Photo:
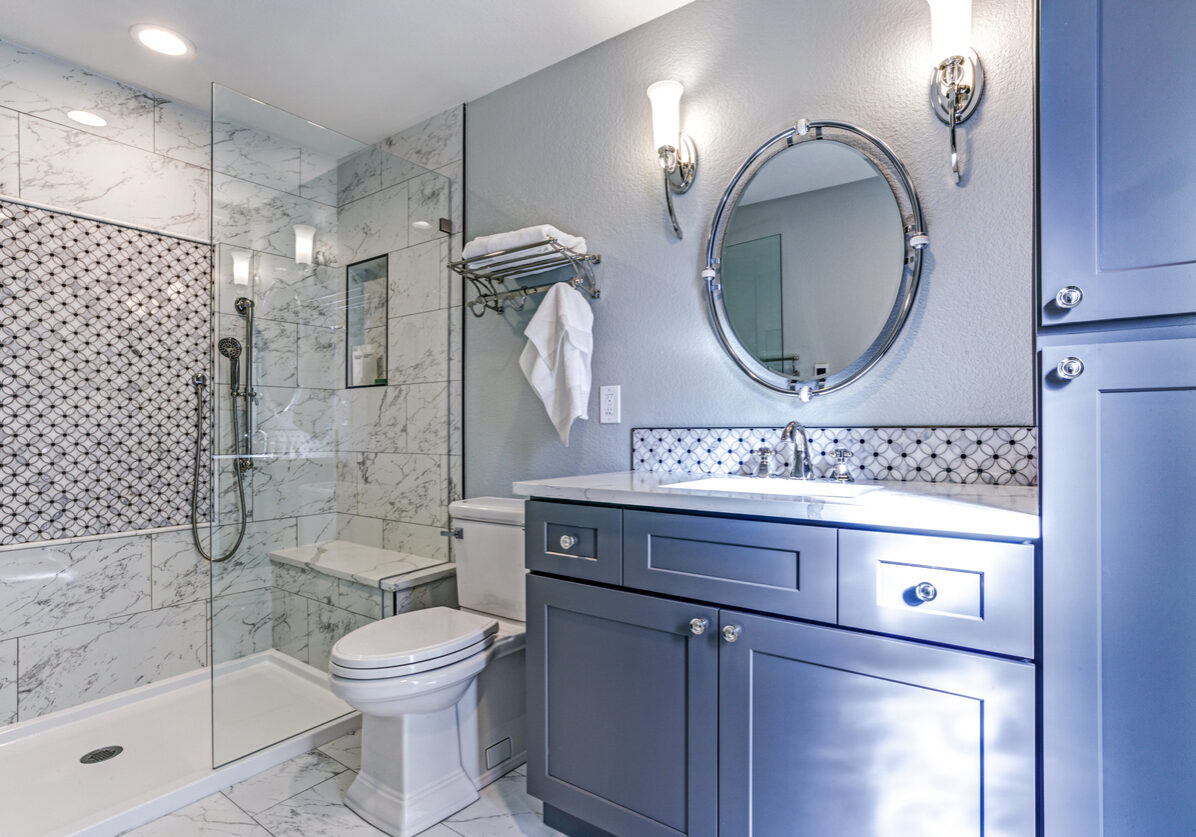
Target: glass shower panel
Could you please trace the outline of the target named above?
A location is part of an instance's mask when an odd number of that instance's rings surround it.
[[[449,385],[449,236],[440,231],[440,218],[449,216],[450,181],[374,146],[365,145],[216,84],[212,104],[212,233],[215,255],[212,483],[215,511],[210,533],[215,558],[211,566],[210,642],[213,694],[213,762],[221,765],[352,711],[327,690],[330,647],[346,632],[417,604],[436,603],[412,581],[435,576],[449,556],[438,530],[447,526],[456,457],[450,430],[457,387]],[[355,346],[359,365],[370,363],[369,386],[352,385]],[[352,280],[360,287],[356,298],[346,294]]]

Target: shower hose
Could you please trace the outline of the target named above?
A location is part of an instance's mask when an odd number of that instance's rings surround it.
[[[205,550],[201,542],[198,529],[198,500],[202,443],[204,393],[206,385],[206,378],[198,374],[193,380],[196,396],[195,442],[191,492],[190,522],[192,535],[195,547],[202,557],[209,562],[217,563],[226,561],[236,553],[244,538],[247,522],[245,496],[243,484],[243,473],[238,459],[233,459],[233,469],[236,481],[239,509],[239,521],[236,540],[228,551],[216,557]],[[238,415],[234,396],[231,412],[234,446],[240,435]]]

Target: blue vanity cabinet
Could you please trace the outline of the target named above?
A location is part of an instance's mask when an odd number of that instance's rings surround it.
[[[1043,646],[1042,718],[1045,834],[1102,837],[1196,834],[1196,665],[1191,661],[1196,644],[1196,338],[1097,343],[1094,337],[1091,343],[1051,347],[1042,350]],[[1070,381],[1057,376],[1057,364],[1068,356],[1082,360],[1084,372]]]
[[[710,607],[529,574],[527,582],[528,750],[528,792],[554,807],[617,837],[712,837],[716,836],[718,700],[717,609]],[[706,620],[701,634],[694,634],[690,620]]]
[[[723,609],[721,625],[739,628],[735,642],[721,642],[719,713],[719,834],[740,837],[784,837],[807,834],[840,837],[888,837],[892,835],[949,835],[953,837],[1035,837],[1034,713],[1035,671],[1032,664]]]
[[[1131,0],[1045,0],[1040,5],[1039,111],[1041,324],[1045,326],[1196,313],[1196,143],[1196,112],[1189,97],[1173,98],[1157,91],[1166,89],[1165,79],[1186,80],[1196,77],[1196,3]],[[1084,293],[1075,308],[1059,307],[1055,294],[1072,285]]]

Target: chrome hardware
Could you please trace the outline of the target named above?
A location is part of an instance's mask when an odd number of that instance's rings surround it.
[[[805,427],[797,421],[790,421],[782,431],[781,442],[791,442],[793,450],[793,456],[785,476],[795,479],[807,480],[813,478],[808,435]],[[801,443],[799,450],[798,442],[799,438]]]
[[[723,640],[729,643],[733,643],[739,638],[741,631],[741,627],[737,625],[727,625],[722,628],[721,634],[722,633]]]
[[[1056,304],[1061,308],[1068,309],[1074,308],[1079,305],[1083,298],[1083,293],[1082,289],[1074,285],[1070,285],[1059,290],[1056,295],[1055,300]]]
[[[574,547],[578,542],[577,536],[569,534],[565,534],[560,537],[559,542],[560,547],[564,550],[568,550]]]
[[[937,589],[931,582],[921,582],[914,587],[914,596],[921,602],[926,602],[933,601],[937,596]]]
[[[692,635],[699,636],[705,633],[705,631],[709,624],[708,620],[704,618],[694,618],[689,621],[689,629]]]
[[[841,448],[835,450],[833,454],[835,458],[835,464],[830,478],[839,482],[854,482],[854,478],[851,473],[848,461],[852,456],[851,450]]]
[[[980,59],[973,49],[963,49],[960,54],[946,57],[932,71],[930,98],[933,110],[942,122],[949,126],[950,142],[950,163],[954,182],[958,185],[961,179],[956,139],[957,126],[968,119],[974,112],[983,93],[984,75]]]
[[[1062,378],[1066,380],[1071,380],[1079,377],[1083,372],[1085,367],[1081,359],[1073,356],[1065,358],[1059,362],[1056,368],[1057,374]]]
[[[446,537],[450,537],[456,539],[463,539],[463,529],[458,527],[459,528],[455,528],[444,530],[440,530],[439,535]]]
[[[758,460],[752,475],[753,477],[762,478],[770,476],[771,472],[771,459],[773,454],[773,450],[765,445],[753,451]]]

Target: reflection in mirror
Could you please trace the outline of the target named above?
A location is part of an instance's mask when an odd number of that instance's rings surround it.
[[[385,255],[350,265],[346,268],[346,387],[379,386],[387,384],[387,359],[388,257]]]
[[[864,355],[883,330],[902,285],[906,248],[904,225],[899,204],[887,180],[869,158],[848,144],[825,140],[801,142],[783,149],[760,167],[741,194],[728,223],[723,241],[720,271],[727,317],[737,339],[756,360],[775,373],[801,380],[824,379],[846,369]]]

